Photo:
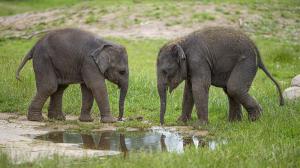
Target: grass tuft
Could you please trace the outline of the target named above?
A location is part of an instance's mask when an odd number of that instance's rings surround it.
[[[201,22],[209,20],[215,20],[215,17],[209,13],[205,12],[201,13],[197,13],[193,14],[191,18],[196,21]]]

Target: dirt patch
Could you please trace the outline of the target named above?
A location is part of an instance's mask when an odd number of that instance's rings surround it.
[[[24,116],[20,116],[16,114],[10,113],[0,113],[0,143],[2,150],[6,152],[12,160],[16,163],[32,161],[38,159],[46,157],[53,157],[54,154],[73,157],[98,156],[102,156],[115,155],[120,153],[116,151],[92,150],[86,149],[82,149],[79,145],[69,144],[55,144],[50,142],[35,140],[31,137],[48,133],[52,129],[40,129],[45,127],[46,123],[39,122],[35,122],[27,121]],[[109,130],[109,127],[102,127]]]
[[[299,38],[300,30],[295,28],[300,26],[299,20],[293,11],[279,9],[271,11],[269,8],[263,9],[251,9],[245,6],[229,4],[206,4],[198,2],[191,3],[179,2],[163,5],[153,4],[140,4],[133,6],[94,7],[81,7],[66,9],[58,9],[41,12],[20,14],[14,16],[0,17],[0,37],[23,37],[27,38],[36,32],[66,27],[76,27],[88,30],[105,37],[108,36],[130,38],[165,38],[169,39],[184,35],[201,28],[209,26],[228,26],[242,29],[250,34],[253,33],[265,36],[279,37],[285,39],[296,40]],[[288,13],[283,16],[283,12]]]

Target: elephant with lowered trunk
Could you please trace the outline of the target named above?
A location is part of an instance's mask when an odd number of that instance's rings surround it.
[[[33,59],[33,67],[35,75],[37,92],[29,107],[27,118],[32,121],[40,121],[43,119],[41,110],[48,97],[50,97],[50,102],[48,110],[48,118],[52,119],[65,120],[65,116],[62,110],[62,99],[63,93],[69,84],[80,83],[82,95],[82,103],[81,114],[79,118],[80,121],[91,121],[93,120],[90,114],[94,99],[95,99],[99,108],[101,116],[101,122],[115,122],[116,120],[112,115],[110,109],[108,96],[105,79],[107,79],[120,87],[119,108],[119,120],[121,120],[124,112],[124,103],[128,87],[128,78],[129,74],[127,53],[125,47],[102,39],[91,33],[77,29],[61,29],[50,32],[40,39],[25,57],[19,67],[16,76],[19,80],[19,73],[27,61]]]
[[[185,79],[185,83],[182,106],[182,115],[177,119],[185,122],[191,118],[191,114],[194,104],[196,108],[198,118],[200,123],[204,124],[208,122],[208,94],[210,85],[223,88],[229,100],[229,121],[241,120],[242,113],[241,109],[241,105],[247,110],[249,119],[253,121],[259,118],[261,112],[261,108],[254,98],[249,95],[248,91],[255,76],[258,68],[262,69],[266,74],[275,84],[278,90],[280,97],[280,106],[284,103],[279,85],[270,74],[267,70],[262,61],[257,48],[253,42],[243,33],[237,30],[231,28],[215,27],[209,27],[204,29],[194,32],[182,38],[170,42],[166,44],[160,49],[157,60],[157,86],[160,98],[160,123],[164,124],[164,117],[166,109],[167,89],[171,92]]]

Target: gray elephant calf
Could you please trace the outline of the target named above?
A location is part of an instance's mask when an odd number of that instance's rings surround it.
[[[126,50],[123,46],[104,40],[88,32],[77,29],[63,29],[52,31],[39,40],[26,56],[18,68],[16,76],[19,80],[19,73],[27,61],[33,59],[33,68],[35,73],[37,92],[30,105],[27,118],[32,121],[40,121],[43,119],[41,111],[44,104],[50,95],[50,104],[48,110],[48,118],[52,119],[65,120],[65,116],[62,110],[62,99],[63,93],[69,84],[80,83],[82,94],[82,107],[79,121],[92,121],[90,113],[95,98],[99,108],[101,116],[101,122],[115,122],[116,120],[111,114],[105,80],[106,79],[118,85],[120,89],[119,108],[119,118],[121,121],[124,110],[124,103],[128,87],[128,78],[129,74],[128,67],[128,60]]]
[[[195,103],[199,123],[208,123],[208,94],[210,85],[221,87],[228,96],[229,104],[229,121],[241,120],[241,104],[247,110],[249,119],[253,121],[259,118],[261,111],[259,104],[247,93],[255,76],[258,68],[262,69],[266,74],[275,84],[278,90],[280,97],[280,105],[284,104],[279,85],[270,74],[265,67],[262,61],[257,48],[253,42],[243,33],[229,28],[215,27],[211,27],[198,31],[194,32],[182,38],[170,42],[166,44],[160,49],[157,61],[157,85],[160,98],[160,123],[164,124],[164,116],[166,109],[166,92],[169,87],[170,93],[174,89],[185,79],[185,84],[182,107],[182,115],[177,119],[185,122],[191,118],[191,112]]]

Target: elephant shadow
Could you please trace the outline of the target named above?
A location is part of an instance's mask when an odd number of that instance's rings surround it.
[[[48,140],[55,143],[80,143],[84,149],[103,150],[112,150],[116,151],[116,150],[120,151],[125,154],[124,155],[126,157],[129,151],[126,145],[125,140],[125,136],[126,135],[122,134],[117,135],[112,132],[102,132],[104,133],[94,135],[90,134],[71,134],[63,132],[54,132],[45,136],[40,138],[40,139],[44,140]]]

